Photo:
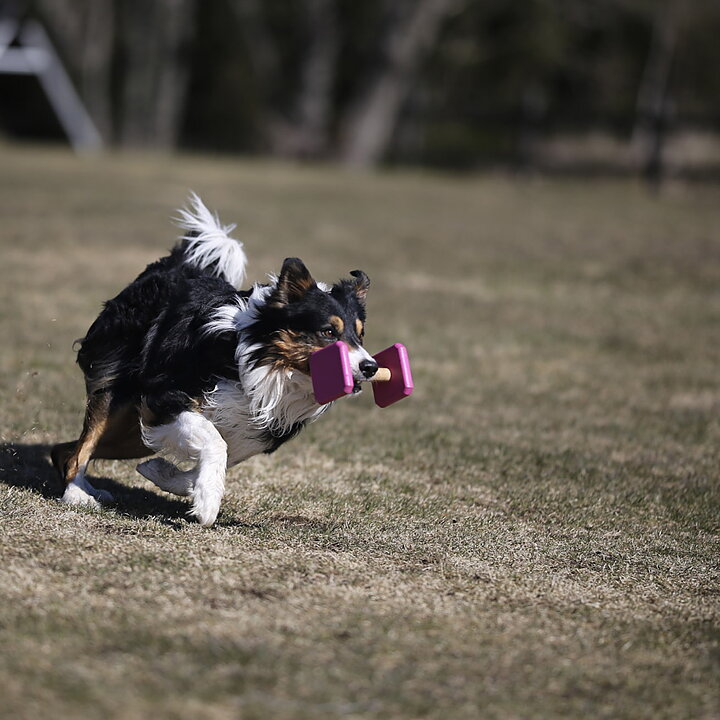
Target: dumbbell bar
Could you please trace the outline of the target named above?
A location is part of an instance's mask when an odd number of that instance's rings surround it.
[[[351,393],[354,387],[348,348],[344,342],[338,341],[312,354],[310,361],[311,376],[316,400],[319,404],[325,404]],[[412,394],[414,388],[407,351],[403,344],[397,343],[373,356],[379,367],[375,376],[371,378],[375,402],[378,406],[384,408]]]

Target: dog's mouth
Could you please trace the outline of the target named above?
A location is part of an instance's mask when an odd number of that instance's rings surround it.
[[[361,382],[358,379],[354,378],[354,383],[352,393],[354,395],[359,394],[362,390]]]

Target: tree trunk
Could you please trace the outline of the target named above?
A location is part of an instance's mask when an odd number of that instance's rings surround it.
[[[258,0],[235,0],[233,4],[237,15],[257,87],[265,105],[262,120],[265,139],[272,154],[287,157],[318,157],[326,152],[339,45],[339,33],[336,12],[336,0],[304,0],[302,7],[308,37],[297,90],[291,100],[289,111],[284,112],[279,108],[272,106],[272,94],[280,81],[280,60],[276,42],[268,30]]]
[[[266,82],[274,82],[278,71],[279,62],[277,48],[268,30],[262,14],[260,0],[233,0],[232,6],[238,19],[239,30],[244,41],[252,71],[256,78]]]
[[[114,138],[112,96],[111,97],[114,39],[115,12],[113,0],[94,0],[87,8],[85,31],[85,39],[82,47],[81,68],[81,94],[89,111],[106,143],[111,143]]]
[[[187,42],[191,32],[194,0],[151,0],[141,3],[130,0],[124,0],[121,4],[122,34],[122,51],[124,58],[124,74],[121,80],[121,105],[119,139],[122,146],[168,148],[176,146],[180,129],[188,76]]]
[[[328,130],[330,122],[332,92],[335,80],[339,43],[337,19],[333,0],[307,0],[305,7],[310,35],[306,57],[302,67],[300,81],[289,123],[285,122],[275,127],[274,140],[275,150],[294,157],[318,157],[326,152],[328,143]]]
[[[672,8],[657,9],[654,21],[650,50],[639,88],[636,109],[636,120],[631,143],[640,156],[644,174],[653,183],[661,182],[663,171],[663,153],[669,113],[668,102],[668,86],[676,42],[676,22]]]
[[[392,3],[394,18],[390,23],[382,48],[382,60],[379,67],[355,102],[351,104],[341,124],[340,159],[350,167],[366,168],[376,164],[382,159],[390,142],[402,104],[406,97],[425,53],[435,42],[443,22],[459,4],[461,0],[418,0],[410,3]]]

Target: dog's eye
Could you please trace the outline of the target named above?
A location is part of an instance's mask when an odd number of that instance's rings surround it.
[[[333,328],[331,327],[327,327],[329,328],[325,328],[320,331],[321,336],[322,336],[326,338],[334,338],[335,336],[335,332]]]

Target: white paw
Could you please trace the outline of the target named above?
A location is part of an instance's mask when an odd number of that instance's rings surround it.
[[[97,499],[90,494],[73,480],[67,487],[60,501],[70,505],[99,509],[101,506]]]
[[[213,525],[219,513],[221,502],[221,495],[219,498],[216,494],[203,492],[204,488],[195,488],[192,493],[193,499],[193,505],[189,514],[195,517],[202,527],[209,527]]]
[[[174,465],[168,461],[162,458],[154,458],[138,465],[136,469],[141,475],[152,482],[162,490],[181,496],[186,496],[190,494],[193,486],[195,475],[192,471],[181,471]]]
[[[94,488],[85,478],[80,472],[73,481],[67,485],[65,492],[60,500],[70,505],[83,506],[97,509],[104,503],[111,503],[114,499],[111,493],[105,490]]]
[[[153,458],[137,465],[136,470],[147,479],[159,486],[169,476],[173,474],[176,470],[175,466],[162,458]]]

